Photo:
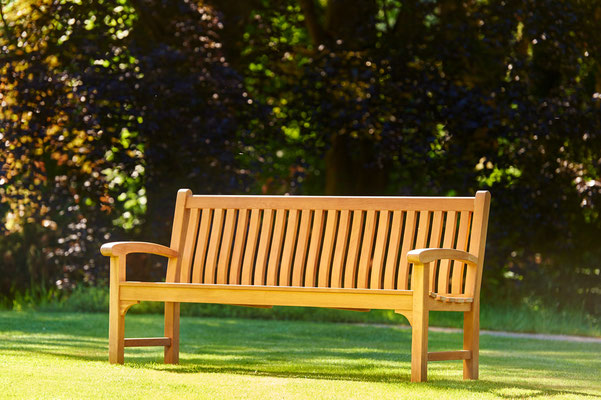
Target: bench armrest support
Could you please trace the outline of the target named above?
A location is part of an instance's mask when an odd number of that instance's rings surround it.
[[[418,249],[412,250],[407,253],[407,258],[410,263],[419,264],[425,264],[442,259],[447,259],[456,260],[471,265],[476,266],[478,262],[478,258],[467,252],[461,250],[442,248],[427,248],[423,249]]]
[[[111,257],[124,256],[131,253],[145,253],[158,255],[170,258],[175,258],[179,255],[177,251],[165,246],[147,242],[137,242],[129,241],[127,242],[113,242],[102,245],[101,250],[102,255]]]

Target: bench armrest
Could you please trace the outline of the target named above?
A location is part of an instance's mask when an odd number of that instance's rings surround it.
[[[476,266],[478,262],[477,257],[467,252],[461,250],[442,248],[426,248],[424,249],[418,249],[412,250],[407,253],[407,258],[410,263],[419,264],[425,264],[442,259],[448,259],[455,260]]]
[[[124,256],[131,253],[146,253],[158,255],[170,258],[175,258],[178,256],[178,252],[168,247],[162,245],[146,242],[135,242],[129,241],[127,242],[113,242],[102,245],[100,250],[102,255],[111,257],[120,256]]]

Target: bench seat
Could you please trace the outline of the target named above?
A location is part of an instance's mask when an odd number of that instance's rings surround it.
[[[120,284],[122,301],[163,301],[183,303],[205,303],[268,307],[273,306],[300,306],[349,309],[353,310],[392,309],[401,314],[409,314],[413,307],[412,290],[325,288],[287,287],[239,285],[199,284],[158,282],[145,282],[129,281]],[[431,311],[469,311],[474,298],[466,297],[447,297],[434,293],[430,293],[431,300],[428,305]],[[453,303],[462,305],[459,307],[449,305]]]

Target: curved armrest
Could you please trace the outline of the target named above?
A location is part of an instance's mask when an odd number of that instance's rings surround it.
[[[137,242],[129,241],[127,242],[113,242],[102,245],[100,250],[102,255],[111,257],[116,256],[123,256],[132,253],[148,253],[163,256],[169,258],[174,258],[178,256],[178,252],[168,247],[162,245],[146,242]]]
[[[407,253],[407,258],[410,263],[425,264],[441,259],[448,259],[455,260],[476,266],[478,261],[478,258],[469,253],[461,250],[442,248],[427,248],[425,249],[418,249],[412,250]]]

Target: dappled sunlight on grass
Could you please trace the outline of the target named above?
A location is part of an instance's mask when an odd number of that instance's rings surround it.
[[[14,397],[27,397],[27,390],[44,389],[38,382],[30,386],[22,382],[24,371],[32,371],[51,387],[59,381],[78,382],[89,397],[109,397],[115,389],[121,398],[129,394],[136,398],[152,394],[155,389],[173,396],[183,395],[193,388],[202,388],[202,398],[210,398],[208,393],[224,397],[222,381],[238,382],[244,398],[275,397],[256,387],[274,386],[282,397],[357,398],[357,390],[367,384],[375,397],[398,398],[428,396],[432,398],[551,399],[576,398],[597,398],[601,396],[600,363],[601,344],[559,342],[483,336],[481,340],[481,380],[463,382],[461,362],[429,363],[429,383],[421,385],[410,384],[410,331],[388,327],[361,326],[344,324],[224,319],[182,318],[180,366],[162,364],[162,348],[126,348],[124,367],[107,363],[107,340],[108,316],[104,314],[45,314],[0,312],[0,368],[10,371],[8,377],[0,377],[0,383],[9,383],[17,390]],[[162,336],[162,317],[155,315],[131,315],[126,318],[126,337]],[[461,334],[432,331],[429,346],[434,350],[460,349]],[[107,393],[86,387],[92,383],[107,385]],[[49,397],[66,397],[59,390]],[[289,396],[291,386],[298,390]],[[142,385],[137,389],[130,384]]]

